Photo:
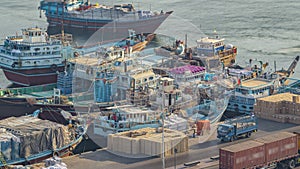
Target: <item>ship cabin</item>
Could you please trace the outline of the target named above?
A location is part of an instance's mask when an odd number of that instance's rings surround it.
[[[135,83],[134,82],[135,89],[143,88],[148,87],[156,87],[156,85],[158,81],[159,77],[154,73],[152,69],[146,68],[148,69],[139,69],[131,74],[132,81],[133,79]]]
[[[117,59],[124,59],[125,55],[125,53],[124,49],[119,47],[113,46],[111,47],[106,47],[108,48],[104,47],[100,48],[99,51],[96,52],[96,57],[103,59],[103,62],[108,62],[113,61]],[[101,59],[100,61],[102,61]]]
[[[77,57],[70,60],[69,62],[75,65],[75,73],[76,77],[88,80],[93,81],[96,75],[96,72],[110,71],[112,68],[116,67],[120,67],[121,64],[124,60],[125,56],[124,49],[116,47],[112,47],[106,48],[102,47],[99,51],[87,54],[81,57]]]
[[[241,82],[239,81],[240,84],[236,87],[234,95],[231,97],[229,102],[228,109],[230,111],[234,111],[241,112],[249,114],[254,111],[253,110],[253,106],[255,103],[257,98],[259,98],[271,95],[275,93],[277,88],[279,87],[279,83],[273,79],[254,78],[252,79],[246,80]]]
[[[259,73],[256,72],[259,72],[253,69],[251,70],[244,68],[240,68],[240,69],[236,67],[225,67],[225,71],[228,76],[230,76],[242,79],[243,80],[251,79],[257,77],[258,77]]]
[[[98,102],[109,102],[121,99],[126,99],[126,93],[125,91],[129,89],[131,84],[130,81],[131,81],[130,76],[129,77],[131,71],[134,67],[135,65],[134,60],[127,58],[123,60],[119,59],[104,66],[105,65],[102,65],[98,66],[94,69],[98,71],[96,72],[95,85],[95,101]]]
[[[170,69],[169,73],[170,77],[174,78],[177,81],[175,82],[182,83],[191,82],[196,80],[200,80],[203,79],[205,72],[206,68],[201,66],[187,65],[188,66],[183,66]]]
[[[165,77],[163,77],[159,79],[158,88],[159,92],[158,90],[159,95],[156,96],[156,98],[154,98],[152,103],[151,104],[152,107],[157,108],[165,108],[169,107],[170,108],[174,108],[178,100],[181,95],[181,90],[178,89],[178,86],[173,78]]]
[[[127,72],[126,74],[120,74],[119,79],[118,87],[117,88],[117,92],[119,95],[121,100],[125,99],[129,100],[132,104],[139,105],[147,105],[149,101],[147,95],[148,97],[149,88],[156,88],[159,77],[155,74],[151,68],[138,68]]]
[[[208,37],[202,38],[196,41],[197,42],[197,46],[196,50],[197,56],[201,58],[201,60],[205,60],[205,62],[213,62],[209,64],[211,68],[216,67],[217,63],[212,63],[215,62],[217,57],[224,65],[224,66],[228,66],[234,63],[235,63],[235,59],[237,52],[237,48],[231,44],[229,44],[225,45],[224,41],[226,40],[223,38],[219,38],[217,35],[216,38],[210,38]]]
[[[0,49],[0,63],[4,66],[11,68],[15,68],[38,66],[49,66],[54,64],[57,65],[62,65],[61,51],[62,49],[61,41],[54,39],[49,38],[45,30],[35,27],[37,28],[30,28],[22,30],[22,35],[11,36],[7,37]]]
[[[64,8],[65,9],[69,11],[70,11],[81,8],[79,7],[85,4],[83,0],[41,0],[39,9],[42,10],[46,11],[46,14],[55,15],[60,15],[64,12]]]
[[[105,116],[100,116],[95,120],[94,125],[94,133],[102,136],[106,136],[109,134],[138,129],[149,127],[154,128],[161,126],[159,120],[157,120],[161,113],[146,108],[130,107],[125,105],[125,106],[118,108],[119,107],[114,108],[110,111],[106,112],[104,112]]]
[[[97,97],[98,102],[105,101],[127,100],[133,104],[138,105],[143,105],[147,104],[147,100],[142,99],[146,98],[147,92],[149,88],[156,88],[157,82],[159,77],[155,74],[151,68],[145,68],[137,67],[138,63],[134,60],[130,58],[123,59],[114,60],[116,61],[109,63],[105,69],[106,70],[112,70],[110,71],[104,71],[98,66],[97,72],[102,78],[96,78],[95,84],[97,85],[96,91],[105,90],[110,90],[109,95],[107,99],[101,99]],[[103,78],[103,73],[107,74],[108,73],[113,73],[113,77],[107,77],[110,79]],[[108,88],[105,89],[103,79],[105,79],[105,83]],[[111,79],[114,83],[112,84],[110,83]]]
[[[225,49],[224,40],[226,39],[222,38],[214,38],[204,37],[206,38],[202,38],[196,41],[197,43],[197,55],[201,56],[205,56],[209,57],[217,55],[219,51],[221,51]]]

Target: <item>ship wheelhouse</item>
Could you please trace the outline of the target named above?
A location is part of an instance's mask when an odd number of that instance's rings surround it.
[[[228,110],[230,111],[234,111],[243,112],[248,114],[253,111],[253,106],[255,103],[257,98],[259,98],[271,95],[275,92],[275,85],[273,79],[254,78],[256,79],[245,80],[238,86],[237,86],[235,90],[235,94],[230,98],[230,102],[228,106]]]
[[[61,41],[54,39],[49,38],[46,32],[40,28],[29,28],[22,30],[22,35],[10,36],[7,37],[0,51],[1,59],[0,61],[3,67],[4,66],[15,68],[24,68],[30,66],[44,66],[54,64],[58,65],[62,63],[61,55],[62,45]]]
[[[224,38],[220,38],[217,36],[214,38],[210,38],[208,37],[202,38],[196,41],[197,42],[196,53],[197,54],[196,58],[199,58],[207,68],[211,68],[218,67],[220,66],[220,62],[222,62],[223,66],[227,67],[235,63],[235,59],[237,54],[237,48],[231,44],[225,44],[225,40]]]
[[[225,39],[216,38],[216,39],[206,37],[199,40],[197,40],[197,54],[200,56],[213,56],[217,55],[219,51],[221,51],[225,49],[224,41]]]

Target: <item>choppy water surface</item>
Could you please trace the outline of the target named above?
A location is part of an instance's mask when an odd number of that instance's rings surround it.
[[[143,0],[143,2],[134,2],[136,8],[157,10],[174,11],[173,15],[160,27],[157,33],[173,36],[179,39],[184,39],[184,35],[188,33],[189,45],[195,44],[195,40],[205,36],[212,36],[215,29],[219,36],[226,38],[226,42],[236,45],[239,49],[238,62],[243,64],[251,58],[270,62],[269,68],[274,70],[274,61],[277,61],[277,69],[288,66],[296,55],[300,55],[300,14],[299,10],[300,5],[300,1],[294,0],[287,1],[279,0],[189,0],[169,0],[157,1]],[[20,29],[32,26],[40,26],[46,28],[47,24],[45,16],[42,13],[42,18],[39,17],[40,13],[38,10],[39,0],[2,0],[2,5],[0,6],[1,16],[0,20],[1,24],[0,29],[0,36],[2,40],[7,35],[16,34]],[[119,0],[111,1],[105,0],[100,3],[111,5],[114,3],[131,3],[132,1]],[[300,65],[297,66],[295,77],[300,77]],[[98,1],[92,0],[93,3]]]

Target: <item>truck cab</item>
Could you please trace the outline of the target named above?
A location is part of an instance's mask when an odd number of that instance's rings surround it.
[[[257,128],[256,117],[252,115],[250,116],[243,116],[231,119],[224,121],[224,123],[219,124],[217,130],[217,137],[222,141],[233,141],[237,139],[242,136],[249,137],[250,137],[252,133],[257,131]]]

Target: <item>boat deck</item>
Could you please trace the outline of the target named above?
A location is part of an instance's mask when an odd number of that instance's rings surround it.
[[[28,98],[33,97],[47,98],[51,98],[53,95],[53,91],[51,90],[52,91],[37,92],[33,92],[29,94],[27,94],[17,95],[18,98],[26,98],[30,97]]]
[[[241,85],[243,86],[241,87],[252,88],[266,85],[270,83],[270,81],[262,79],[249,79],[251,80],[243,81]]]

